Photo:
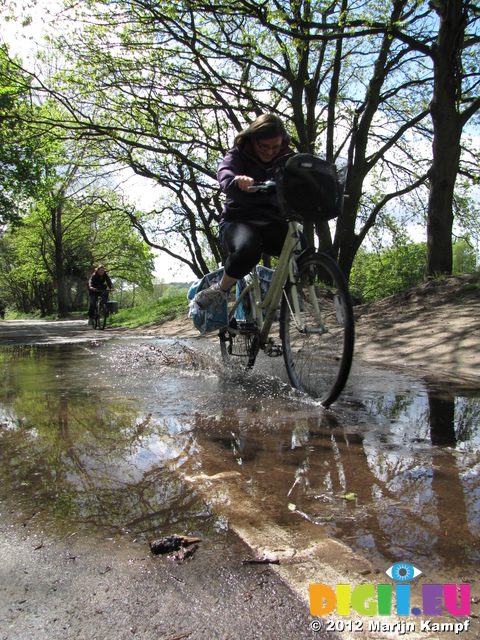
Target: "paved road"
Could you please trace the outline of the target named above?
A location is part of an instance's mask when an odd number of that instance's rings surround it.
[[[216,640],[275,640],[296,640],[304,638],[336,638],[336,634],[312,631],[308,604],[292,591],[273,567],[262,565],[243,565],[242,560],[253,552],[236,534],[229,531],[224,546],[202,544],[202,552],[189,561],[179,564],[167,557],[153,556],[146,545],[137,543],[127,536],[105,537],[101,531],[90,533],[75,532],[65,535],[38,509],[2,483],[0,487],[0,639],[5,640],[124,640],[131,638],[146,640]],[[38,321],[14,321],[0,322],[0,346],[107,340],[116,336],[114,331],[93,331],[84,320]],[[0,419],[0,430],[8,424]]]
[[[104,331],[96,331],[87,325],[87,320],[59,320],[53,321],[31,320],[9,320],[5,321],[0,321],[0,345],[19,344],[50,344],[66,342],[78,342],[93,339],[108,339],[113,337],[113,333],[109,333],[108,329]]]
[[[223,437],[205,437],[201,454],[203,471],[200,475],[193,458],[191,470],[184,461],[182,468],[186,481],[194,483],[195,494],[213,509],[225,513],[229,538],[223,548],[203,546],[193,561],[179,565],[165,558],[152,557],[147,545],[135,543],[126,536],[102,537],[95,527],[93,534],[59,535],[55,528],[45,526],[34,506],[13,498],[0,482],[0,640],[62,640],[77,637],[79,640],[141,638],[146,640],[205,639],[259,640],[341,637],[344,640],[368,637],[362,633],[349,634],[346,629],[338,636],[332,632],[312,631],[306,595],[309,583],[349,584],[356,580],[376,583],[380,579],[372,562],[360,557],[339,540],[322,536],[322,528],[306,519],[287,515],[280,527],[277,504],[263,503],[259,472],[251,484],[247,473],[243,478],[231,456],[226,456]],[[86,320],[43,322],[20,321],[0,322],[0,345],[107,341],[124,333],[110,329],[95,332],[87,326]],[[209,431],[216,435],[217,418],[222,414],[213,402],[207,416],[203,406],[198,410],[198,436]],[[368,484],[360,481],[370,477],[377,483],[367,463],[364,476],[357,464],[355,490],[363,493],[363,504],[377,508]],[[263,549],[280,558],[280,566],[242,565],[244,556],[263,555]],[[374,388],[376,379],[367,378],[364,368],[353,376],[351,385],[356,399],[364,397],[369,381]],[[399,381],[385,370],[373,372],[394,396]],[[331,424],[327,415],[321,429],[332,434],[337,419],[345,420],[345,410],[331,417]],[[339,460],[353,460],[354,438],[342,451],[334,449]],[[274,475],[281,475],[284,469],[266,466],[270,471],[263,476],[269,487]],[[240,395],[231,416],[252,400]],[[264,416],[280,421],[284,405]],[[399,391],[411,393],[413,381],[407,378]],[[100,351],[116,348],[117,342],[102,343]],[[446,583],[443,575],[437,581],[430,568],[429,578],[433,582]],[[202,369],[192,368],[192,376],[201,379]],[[428,634],[410,634],[411,640],[430,637]],[[265,445],[263,431],[254,451]],[[327,460],[313,454],[309,464]],[[396,632],[382,634],[382,638],[396,638]],[[365,423],[372,438],[373,428],[370,421]],[[360,413],[360,404],[355,404],[354,418]],[[207,378],[203,381],[202,394],[207,387]],[[295,585],[295,593],[287,585]]]

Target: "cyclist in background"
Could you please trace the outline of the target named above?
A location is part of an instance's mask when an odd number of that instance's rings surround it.
[[[88,281],[87,285],[89,292],[89,310],[88,314],[89,316],[88,325],[94,325],[95,307],[98,296],[103,295],[106,303],[108,297],[108,293],[107,289],[113,290],[113,284],[104,267],[101,263],[95,269]]]
[[[246,129],[236,136],[234,146],[219,164],[217,172],[217,178],[226,198],[219,225],[219,235],[221,243],[229,253],[221,281],[199,292],[194,299],[200,309],[204,310],[212,304],[221,304],[236,281],[249,273],[261,259],[262,253],[278,256],[281,252],[289,225],[279,216],[279,207],[276,193],[267,193],[262,191],[248,190],[255,182],[263,182],[268,179],[270,170],[277,159],[292,155],[293,151],[289,146],[290,139],[281,120],[275,114],[262,114]]]

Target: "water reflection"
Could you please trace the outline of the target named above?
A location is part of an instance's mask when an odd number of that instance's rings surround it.
[[[0,393],[0,465],[4,494],[24,501],[34,511],[50,510],[55,516],[59,525],[69,527],[83,525],[104,529],[108,533],[129,531],[146,535],[163,530],[195,531],[199,528],[219,528],[210,509],[196,498],[194,489],[187,485],[172,471],[179,467],[194,446],[189,424],[185,427],[168,418],[160,419],[145,411],[135,396],[112,395],[110,376],[92,377],[89,385],[84,386],[92,364],[90,350],[61,347],[39,349],[29,347],[3,351],[0,356],[3,377]],[[95,372],[101,370],[95,363]]]
[[[288,510],[321,527],[324,532],[373,557],[414,562],[428,561],[429,566],[471,567],[479,560],[480,508],[479,454],[478,450],[480,401],[475,397],[445,396],[436,388],[410,394],[371,394],[365,401],[362,413],[357,406],[353,417],[348,409],[319,413],[296,410],[294,417],[278,416],[266,396],[261,402],[264,411],[232,408],[231,403],[213,418],[197,415],[197,437],[206,437],[219,448],[219,456],[227,449],[243,475],[249,489],[277,522],[284,523]],[[220,471],[217,464],[210,472]]]
[[[374,370],[362,379],[362,390],[329,411],[289,390],[280,380],[250,376],[227,378],[184,346],[109,342],[98,345],[12,348],[0,351],[0,364],[3,374],[0,390],[0,471],[4,495],[30,505],[32,510],[55,515],[59,527],[93,526],[111,532],[127,531],[148,537],[163,531],[215,537],[223,533],[229,513],[243,505],[232,503],[228,483],[211,489],[213,495],[198,497],[195,482],[185,482],[184,476],[233,477],[240,494],[254,506],[250,517],[260,514],[294,532],[302,523],[315,526],[316,535],[334,537],[372,558],[442,566],[471,567],[479,560],[480,512],[479,398],[465,392],[449,392],[391,376],[386,381]]]

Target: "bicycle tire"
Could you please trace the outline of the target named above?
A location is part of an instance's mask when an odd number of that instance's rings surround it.
[[[258,350],[258,330],[254,322],[251,310],[254,303],[253,293],[249,292],[244,300],[243,311],[244,319],[239,319],[235,317],[235,312],[233,308],[235,303],[235,296],[230,294],[228,301],[228,310],[229,326],[219,332],[221,354],[223,362],[227,367],[236,369],[245,370],[253,366]]]
[[[108,312],[107,307],[105,302],[102,298],[99,304],[99,326],[100,330],[104,330],[105,329]]]
[[[94,328],[95,330],[100,329],[100,318],[99,305],[97,301],[95,308],[94,323]]]
[[[280,315],[280,328],[286,369],[289,380],[293,387],[319,400],[323,406],[328,407],[339,397],[347,381],[352,363],[354,346],[354,320],[353,307],[346,279],[335,261],[325,254],[314,254],[298,265],[299,269],[294,281],[285,286]],[[307,331],[297,328],[293,311],[293,297],[297,292],[303,324]],[[321,328],[314,309],[317,303],[325,328]]]

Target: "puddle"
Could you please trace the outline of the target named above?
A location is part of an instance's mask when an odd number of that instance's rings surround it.
[[[395,373],[372,368],[353,372],[345,397],[328,411],[289,388],[279,379],[262,373],[226,375],[211,355],[177,340],[111,340],[106,342],[42,346],[7,347],[0,350],[0,474],[3,497],[66,534],[81,527],[104,530],[107,535],[120,532],[147,539],[176,532],[221,542],[232,520],[254,526],[265,520],[295,536],[300,529],[313,540],[337,539],[384,570],[389,564],[400,561],[446,573],[451,581],[466,574],[474,584],[479,559],[480,515],[480,392],[434,387]]]

